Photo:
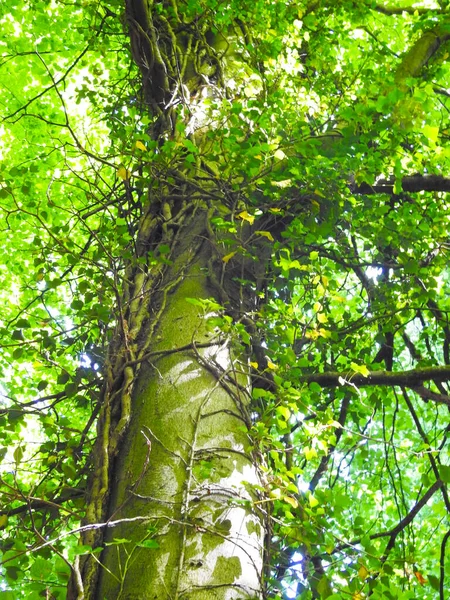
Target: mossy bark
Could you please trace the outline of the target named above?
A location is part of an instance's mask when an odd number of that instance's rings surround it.
[[[214,342],[214,334],[208,330],[205,317],[198,306],[189,303],[186,298],[209,298],[213,292],[208,285],[206,245],[198,261],[193,264],[176,290],[168,295],[166,308],[153,335],[150,357],[141,367],[132,400],[131,419],[111,477],[113,487],[109,513],[110,522],[124,521],[108,530],[106,542],[110,544],[99,558],[106,569],[101,569],[97,598],[116,599],[229,599],[261,597],[261,583],[264,525],[260,514],[255,508],[253,492],[248,487],[258,483],[258,474],[249,450],[245,367],[232,357],[227,341]],[[185,346],[190,348],[167,354],[157,353]],[[201,346],[210,341],[212,346],[197,348],[195,343]]]

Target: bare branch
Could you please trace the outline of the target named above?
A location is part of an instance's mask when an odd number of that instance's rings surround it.
[[[423,191],[446,192],[450,192],[450,178],[438,175],[418,175],[407,176],[402,179],[402,190],[405,192],[419,192]],[[380,193],[393,195],[394,191],[394,185],[395,183],[393,179],[381,179],[373,185],[363,183],[352,188],[352,192],[356,194],[363,194],[367,195]]]
[[[414,506],[411,510],[393,529],[386,531],[373,534],[368,537],[372,540],[385,537],[389,537],[390,539],[385,550],[385,557],[387,553],[394,545],[396,537],[411,523],[420,511],[437,491],[443,486],[442,480],[438,479]],[[333,553],[341,551],[349,547],[353,547],[361,542],[360,538],[341,544],[334,549]]]
[[[431,12],[436,13],[434,14],[443,12],[442,9],[438,9],[418,8],[412,6],[406,7],[400,7],[388,6],[377,4],[374,7],[376,11],[389,16],[398,15],[402,15],[403,13],[424,15]]]
[[[360,387],[375,386],[405,386],[413,389],[421,386],[424,381],[431,381],[442,382],[450,380],[450,364],[442,367],[431,367],[402,371],[393,372],[383,371],[372,371],[366,376],[360,373],[356,373],[352,371],[342,372],[336,372],[314,373],[301,376],[298,380],[303,383],[310,383],[315,382],[324,387],[337,387],[340,385],[355,385]]]
[[[432,392],[434,391],[428,389],[423,386],[411,387],[422,399],[427,400],[431,400],[435,402],[446,404],[448,406],[450,406],[450,397],[446,395],[438,393]]]

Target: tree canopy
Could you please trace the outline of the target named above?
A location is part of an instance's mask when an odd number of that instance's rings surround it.
[[[175,246],[178,228],[185,218],[205,222],[188,240],[208,238],[209,260],[199,268],[207,273],[211,298],[186,297],[176,310],[197,311],[213,339],[230,343],[239,377],[251,379],[251,405],[241,424],[262,477],[252,501],[264,515],[266,538],[262,598],[444,599],[450,584],[449,412],[450,408],[450,237],[450,22],[448,1],[258,0],[102,0],[36,0],[1,3],[0,98],[0,344],[0,598],[66,598],[68,582],[81,555],[96,558],[96,544],[78,538],[84,525],[98,522],[86,501],[88,481],[99,465],[97,438],[105,431],[105,397],[121,396],[121,411],[105,457],[118,454],[130,417],[127,370],[181,348],[159,346],[157,318],[184,274]],[[214,469],[207,455],[196,464],[196,478],[208,478]],[[155,527],[140,544],[152,553],[161,544]],[[152,319],[141,308],[147,297],[154,299]],[[150,459],[154,447],[145,431]],[[127,546],[118,537],[106,543]]]

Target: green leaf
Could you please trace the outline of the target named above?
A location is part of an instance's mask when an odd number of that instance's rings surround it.
[[[39,557],[36,557],[31,567],[30,571],[33,576],[40,579],[44,579],[50,575],[53,571],[53,567],[52,562]]]
[[[287,407],[283,406],[278,406],[276,409],[277,414],[278,414],[283,417],[284,420],[289,420],[291,414],[289,409]]]
[[[70,379],[70,374],[66,371],[62,371],[58,376],[57,381],[58,385],[63,385],[67,383]]]
[[[114,538],[113,541],[109,542],[105,542],[105,546],[111,546],[125,544],[131,543],[131,540],[124,538]]]
[[[439,578],[431,574],[427,574],[427,579],[431,586],[434,590],[439,591],[440,587],[440,582]]]
[[[18,329],[29,328],[31,327],[30,323],[27,319],[21,318],[17,320],[15,324]]]
[[[317,586],[317,590],[320,595],[320,598],[326,599],[331,597],[332,595],[332,591],[330,583],[327,577],[326,576],[322,576]]]
[[[309,388],[311,392],[320,393],[321,393],[322,389],[322,387],[316,382],[312,382],[310,383],[309,384]]]
[[[3,600],[16,600],[16,596],[15,593],[7,590],[5,591],[0,590],[0,599]],[[8,574],[8,570],[7,568],[7,572]],[[18,577],[14,578],[17,579],[17,578]],[[9,576],[8,579],[10,578]]]
[[[438,468],[439,468],[439,472],[441,480],[445,483],[449,484],[450,482],[450,466],[441,464]]]
[[[439,135],[439,127],[426,124],[422,127],[422,131],[425,137],[434,144],[436,143]]]
[[[136,545],[138,546],[138,547],[150,549],[158,549],[160,546],[158,542],[156,540],[152,539],[148,539],[143,541]]]
[[[48,381],[44,380],[42,380],[38,383],[37,388],[40,392],[41,391],[45,389],[48,385]]]
[[[18,465],[21,463],[21,462],[24,455],[24,447],[20,445],[18,446],[17,446],[13,453],[13,456],[17,466]]]
[[[264,389],[265,388],[260,388],[254,387],[252,390],[252,395],[253,399],[257,400],[261,398],[268,397],[272,396],[271,395],[269,391]]]

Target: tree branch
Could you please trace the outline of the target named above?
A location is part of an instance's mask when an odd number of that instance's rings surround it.
[[[424,401],[430,400],[450,406],[450,397],[446,395],[434,392],[428,389],[423,386],[418,386],[416,387],[412,387],[413,391],[415,391]]]
[[[439,49],[450,37],[450,33],[445,23],[443,25],[439,25],[432,29],[424,32],[422,36],[418,39],[404,55],[402,60],[397,70],[395,78],[398,85],[404,87],[406,78],[417,77],[420,73],[421,69],[426,65]]]
[[[64,503],[75,499],[81,498],[85,496],[85,490],[74,488],[70,488],[65,493],[58,497],[51,500],[47,500],[39,498],[27,497],[28,502],[14,508],[0,510],[0,516],[4,515],[11,516],[25,513],[30,510],[52,510],[50,509],[62,510],[71,514],[76,514],[66,507],[63,506]]]
[[[371,539],[388,535],[390,538],[384,552],[382,560],[384,562],[388,555],[395,545],[396,539],[400,532],[404,530],[414,519],[415,517],[431,498],[437,490],[438,490],[443,486],[443,482],[441,480],[437,480],[428,490],[424,495],[415,505],[412,509],[391,531],[384,534],[375,534]]]
[[[341,427],[337,429],[335,433],[336,439],[335,443],[329,447],[328,451],[322,458],[319,466],[311,479],[309,486],[311,493],[313,493],[323,474],[327,471],[330,460],[338,444],[343,432],[347,417],[348,410],[350,402],[350,394],[346,394],[341,404],[339,415],[337,420]]]
[[[441,479],[438,479],[427,491],[417,503],[413,507],[409,513],[392,529],[382,532],[373,534],[368,537],[371,540],[379,539],[384,537],[388,537],[390,538],[385,550],[385,557],[389,550],[391,550],[395,542],[396,537],[411,523],[420,511],[438,490],[443,487],[443,483]],[[333,554],[341,551],[349,547],[353,547],[361,542],[361,538],[359,538],[338,546],[333,550]]]
[[[450,192],[450,178],[438,175],[413,175],[404,177],[401,182],[403,191],[408,192],[432,191],[439,192]],[[383,194],[394,194],[394,179],[381,179],[373,185],[363,183],[352,188],[352,192],[358,194],[363,194],[367,195],[380,193]]]
[[[356,373],[350,370],[346,372],[335,372],[315,373],[303,375],[298,379],[302,383],[317,383],[323,387],[336,387],[340,385],[355,385],[360,387],[375,386],[404,386],[415,389],[421,386],[424,381],[429,381],[442,382],[450,380],[450,364],[443,367],[431,367],[402,371],[393,372],[383,371],[372,371],[366,376],[360,373]]]
[[[403,13],[414,14],[416,13],[420,15],[426,14],[430,12],[437,13],[441,13],[443,9],[416,8],[412,6],[406,7],[398,7],[388,6],[376,4],[374,8],[376,11],[389,16],[398,15],[402,15]]]

